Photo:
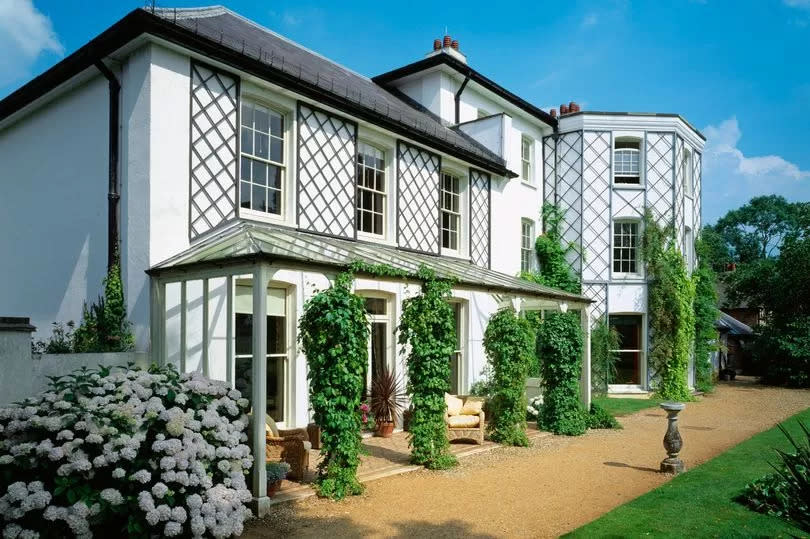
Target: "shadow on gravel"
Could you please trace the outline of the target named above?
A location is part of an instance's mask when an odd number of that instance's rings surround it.
[[[659,473],[660,470],[658,469],[646,467],[632,466],[625,463],[616,462],[612,462],[608,461],[603,463],[604,465],[614,467],[629,468],[641,471]]]
[[[416,521],[391,522],[392,526],[397,529],[397,534],[392,537],[405,538],[417,537],[422,538],[455,538],[476,539],[493,539],[497,536],[486,534],[474,533],[468,523],[457,520],[453,520],[438,524]]]

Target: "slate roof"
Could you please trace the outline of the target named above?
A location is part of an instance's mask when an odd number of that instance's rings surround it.
[[[714,324],[716,329],[722,332],[727,332],[731,335],[740,336],[748,336],[753,335],[753,331],[751,327],[744,323],[721,311],[719,317]]]
[[[194,269],[252,260],[257,258],[269,261],[292,261],[304,263],[309,266],[344,269],[353,262],[360,261],[370,264],[386,264],[414,275],[422,264],[433,270],[438,277],[450,279],[474,289],[507,293],[579,303],[591,303],[588,298],[528,281],[506,274],[477,266],[466,260],[416,253],[374,243],[339,239],[300,231],[286,227],[260,223],[238,222],[183,252],[152,267],[147,273],[158,275],[170,269],[182,269],[192,275]]]

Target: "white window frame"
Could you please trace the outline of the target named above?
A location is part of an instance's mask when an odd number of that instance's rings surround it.
[[[440,214],[439,233],[440,251],[442,255],[448,255],[462,257],[466,251],[465,245],[466,231],[466,226],[465,219],[467,215],[466,208],[466,202],[467,180],[466,176],[451,168],[443,168],[440,174],[439,197]],[[445,176],[449,176],[458,180],[458,212],[444,209],[444,180]],[[444,216],[445,212],[453,214],[457,217],[458,222],[456,234],[457,236],[457,245],[455,249],[443,246]]]
[[[288,103],[284,104],[282,99],[268,98],[265,92],[257,88],[250,91],[243,90],[240,100],[239,119],[238,126],[239,132],[237,154],[237,183],[235,196],[237,211],[240,218],[276,223],[281,222],[289,222],[294,216],[294,191],[292,179],[297,172],[294,165],[296,161],[294,152],[295,126],[294,104]],[[282,154],[287,163],[278,163],[256,157],[251,154],[244,154],[247,158],[262,161],[282,168],[280,203],[280,213],[277,214],[241,207],[241,182],[242,138],[241,134],[242,124],[242,114],[241,107],[246,102],[263,107],[281,115],[284,122]]]
[[[687,271],[690,275],[693,270],[694,258],[694,234],[691,227],[687,226],[684,230],[684,253],[683,253]]]
[[[357,229],[357,235],[358,239],[395,246],[397,241],[396,234],[397,227],[396,218],[397,208],[396,204],[398,195],[396,176],[396,166],[395,162],[397,152],[395,139],[377,130],[373,126],[360,124],[358,128],[358,144],[363,143],[376,148],[384,153],[385,161],[386,196],[386,216],[384,225],[385,235],[381,236],[363,232]],[[356,220],[356,211],[354,217]]]
[[[365,290],[355,290],[355,293],[364,299],[368,298],[381,299],[385,301],[386,311],[385,315],[365,313],[370,327],[372,323],[383,323],[387,324],[388,334],[385,351],[386,356],[385,359],[386,368],[396,376],[398,376],[394,359],[396,352],[396,342],[394,342],[395,315],[394,311],[395,305],[395,297],[393,293]],[[370,390],[372,378],[372,372],[371,333],[369,333],[367,345],[368,353],[368,358],[366,378],[366,388]]]
[[[531,219],[522,218],[521,221],[521,239],[520,252],[521,256],[520,261],[520,268],[521,272],[529,272],[534,270],[533,256],[534,248],[533,242],[535,237],[535,222]],[[525,234],[528,226],[528,236]],[[528,237],[528,245],[526,241]]]
[[[645,313],[633,312],[610,312],[608,315],[608,322],[610,316],[632,316],[640,318],[640,349],[625,349],[623,348],[609,351],[614,353],[623,352],[639,352],[639,384],[609,384],[608,389],[608,393],[621,393],[637,391],[647,387],[647,353],[646,353],[648,341],[647,330],[647,317]]]
[[[380,171],[383,175],[384,191],[380,191],[360,185],[360,177],[356,178],[356,195],[357,199],[355,217],[358,237],[381,240],[388,237],[390,209],[390,202],[389,204],[391,182],[389,176],[389,152],[383,147],[364,140],[358,140],[357,147],[355,165],[355,169],[359,166],[366,168],[365,164],[361,165],[357,162],[357,158],[361,153],[361,148],[365,146],[382,153],[383,167]],[[368,191],[374,194],[382,195],[382,230],[380,234],[361,230],[358,215],[360,211],[360,191]],[[380,169],[373,168],[375,171]]]
[[[687,148],[685,146],[682,158],[683,180],[683,188],[684,196],[692,198],[693,194],[692,156],[692,152]]]
[[[454,309],[457,305],[459,309],[459,325],[457,333],[457,343],[458,348],[454,349],[453,354],[457,355],[458,362],[457,385],[459,394],[464,394],[467,390],[465,383],[466,377],[467,340],[469,311],[468,308],[468,300],[452,296],[449,300]]]
[[[610,233],[611,235],[611,252],[610,263],[611,273],[614,277],[623,278],[641,278],[643,274],[642,260],[640,258],[640,244],[642,233],[642,225],[639,219],[629,219],[624,218],[612,220]],[[635,226],[636,231],[634,248],[636,272],[627,272],[617,271],[615,268],[616,257],[615,259],[616,239],[615,225],[630,224]],[[623,259],[619,259],[620,267]],[[626,247],[617,247],[619,248],[626,249]]]
[[[638,188],[644,186],[644,158],[643,154],[644,148],[644,141],[643,136],[634,134],[614,133],[612,152],[612,173],[611,182],[614,187],[623,188]],[[617,172],[617,152],[627,152],[631,155],[635,154],[638,162],[638,174],[628,173],[623,170],[621,174]],[[638,144],[638,148],[617,148],[616,145],[622,142],[632,142]],[[638,176],[638,182],[616,182],[617,178],[634,178]]]
[[[534,183],[534,138],[522,133],[520,141],[521,172],[522,180],[527,183],[532,184]],[[528,155],[524,155],[524,150],[528,144]]]

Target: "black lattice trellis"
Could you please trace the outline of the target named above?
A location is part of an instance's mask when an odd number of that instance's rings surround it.
[[[427,151],[403,142],[398,142],[398,208],[397,212],[398,232],[398,245],[403,248],[426,253],[439,254],[440,249],[439,202],[439,186],[441,161],[439,156]]]
[[[338,237],[351,238],[356,237],[355,215],[357,124],[329,113],[299,102],[298,108],[298,226],[302,229]]]
[[[583,185],[582,208],[582,246],[584,257],[582,264],[582,280],[607,280],[609,276],[610,252],[610,206],[611,132],[584,132],[583,137],[583,168],[582,177]]]
[[[608,311],[607,299],[608,293],[608,285],[605,283],[583,283],[582,292],[583,295],[593,300],[590,307],[590,323],[592,328],[605,316]],[[593,390],[596,392],[606,393],[608,389],[608,371],[605,365],[599,366],[592,363],[592,375],[591,382]]]
[[[543,138],[544,190],[544,203],[555,204],[556,200],[556,149],[555,138],[551,136]]]
[[[575,275],[580,275],[581,269],[581,255],[579,247],[581,247],[582,219],[582,147],[583,139],[581,130],[563,134],[558,137],[556,167],[557,172],[556,193],[557,204],[564,213],[562,225],[562,237],[565,242],[576,245],[578,249],[569,251],[567,259]]]
[[[686,253],[685,238],[684,189],[684,169],[683,165],[684,151],[684,140],[677,136],[675,150],[675,169],[674,192],[674,207],[675,211],[674,218],[676,244],[678,245],[682,253]]]
[[[694,210],[693,217],[694,229],[695,238],[699,234],[702,224],[701,216],[702,206],[702,180],[701,176],[702,170],[702,155],[695,151],[693,159],[693,176]]]
[[[470,169],[469,173],[470,181],[470,256],[473,263],[486,268],[490,268],[490,227],[491,219],[490,214],[491,202],[490,198],[491,178],[489,174],[475,169]]]
[[[613,193],[613,213],[615,216],[628,217],[642,217],[644,210],[644,191],[636,189],[615,189]]]
[[[673,213],[673,135],[669,133],[655,133],[649,132],[647,136],[646,151],[646,163],[647,205],[655,214],[662,225],[672,225]]]
[[[189,236],[193,239],[236,217],[237,139],[239,79],[195,62],[191,62],[190,111],[190,181]]]

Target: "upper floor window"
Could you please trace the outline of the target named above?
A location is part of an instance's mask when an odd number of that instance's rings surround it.
[[[533,162],[533,140],[525,135],[521,137],[521,152],[522,174],[522,179],[527,182],[532,182]]]
[[[683,191],[686,196],[692,196],[693,190],[692,165],[691,151],[684,149],[682,160]]]
[[[286,168],[284,155],[285,141],[285,119],[281,113],[249,101],[244,100],[241,109],[240,158],[240,207],[261,212],[278,215],[282,214],[282,197]]]
[[[460,243],[461,209],[460,180],[458,177],[448,173],[442,173],[441,190],[441,244],[442,248],[458,252]]]
[[[528,219],[523,219],[521,222],[521,272],[528,272],[532,270],[532,259],[533,251],[532,246],[534,234],[534,222]]]
[[[632,274],[639,273],[638,267],[639,225],[637,221],[616,221],[613,225],[613,273],[627,273]]]
[[[623,184],[640,184],[640,148],[641,142],[639,139],[624,137],[618,137],[615,142],[614,155],[614,183]]]
[[[385,235],[386,208],[387,200],[385,173],[385,156],[384,152],[368,144],[360,142],[358,146],[357,159],[357,209],[356,218],[358,231],[381,236]]]

